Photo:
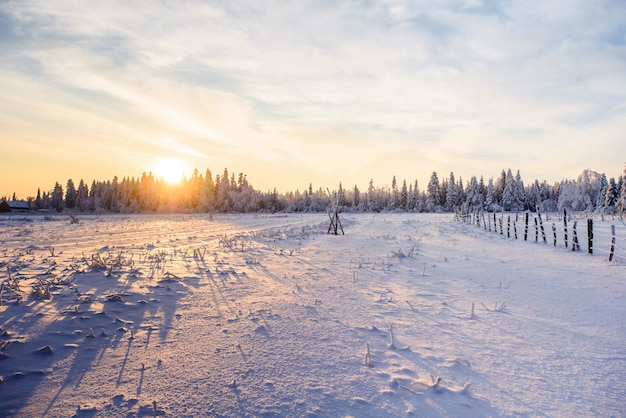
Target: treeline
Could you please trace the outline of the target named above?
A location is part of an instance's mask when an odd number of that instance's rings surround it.
[[[371,179],[366,191],[355,186],[346,190],[341,184],[331,192],[332,197],[321,187],[315,190],[311,184],[303,191],[279,193],[275,190],[263,192],[254,189],[248,182],[246,175],[239,173],[237,177],[226,170],[214,177],[209,169],[202,175],[196,169],[190,178],[185,178],[178,184],[172,185],[145,173],[139,178],[115,178],[105,182],[95,181],[89,186],[81,179],[77,186],[71,178],[63,187],[58,181],[50,192],[37,191],[37,198],[28,199],[31,209],[44,210],[88,212],[139,213],[255,212],[314,212],[327,211],[333,202],[338,202],[342,211],[363,212],[398,211],[425,212],[449,212],[460,210],[466,213],[484,211],[559,211],[564,209],[612,214],[622,214],[626,209],[626,167],[623,175],[615,178],[586,169],[576,180],[565,180],[552,184],[537,180],[525,186],[518,169],[515,176],[510,169],[485,182],[482,176],[473,176],[465,183],[453,173],[442,179],[434,172],[425,188],[421,188],[416,180],[407,184],[406,179],[399,182],[394,175],[390,186],[377,187]]]

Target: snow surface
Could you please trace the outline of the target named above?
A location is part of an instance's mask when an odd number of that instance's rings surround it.
[[[161,416],[271,417],[338,416],[373,417],[626,416],[626,270],[623,253],[609,264],[607,235],[599,232],[595,255],[567,250],[564,245],[511,239],[478,226],[454,221],[451,214],[342,214],[346,236],[327,235],[327,215],[185,215],[79,216],[80,223],[72,224],[67,216],[0,217],[0,280],[19,278],[21,302],[4,290],[0,318],[0,416],[94,417]],[[50,298],[37,298],[31,291],[37,279],[50,282]],[[595,221],[601,232],[613,221]],[[626,228],[617,222],[620,237],[626,236]]]

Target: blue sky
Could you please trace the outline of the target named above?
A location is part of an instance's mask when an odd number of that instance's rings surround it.
[[[21,0],[0,2],[0,136],[5,172],[20,174],[0,179],[0,194],[34,195],[37,188],[51,189],[55,182],[103,180],[156,171],[160,160],[173,157],[192,169],[246,173],[254,187],[263,190],[277,187],[279,191],[337,186],[365,188],[371,178],[378,187],[390,183],[393,175],[424,187],[433,171],[446,178],[452,170],[466,182],[471,175],[497,176],[502,169],[520,170],[524,181],[573,179],[585,168],[619,177],[626,162],[626,1],[272,1],[266,2]]]

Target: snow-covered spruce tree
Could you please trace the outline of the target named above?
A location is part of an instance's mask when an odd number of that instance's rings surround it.
[[[515,177],[514,200],[517,207],[516,211],[521,211],[527,208],[527,199],[524,184],[519,170],[517,170]]]
[[[468,183],[465,191],[466,199],[463,203],[462,207],[462,211],[466,213],[474,212],[474,208],[471,202],[474,196],[477,192],[477,184],[476,177],[473,175]]]
[[[450,212],[454,211],[456,207],[460,206],[460,201],[459,203],[460,198],[454,174],[452,171],[448,180],[446,190],[445,209]]]
[[[77,192],[74,183],[72,179],[68,179],[66,187],[65,196],[65,204],[66,208],[71,209],[72,209],[76,206]]]
[[[626,215],[626,163],[625,165],[624,172],[622,176],[622,181],[619,200],[618,205],[620,212],[619,212],[621,216],[622,216]]]
[[[447,198],[448,180],[447,178],[444,178],[441,182],[439,189],[440,195],[439,199],[440,203],[440,207],[439,211],[445,210]]]
[[[599,213],[603,213],[604,211],[605,197],[606,191],[608,188],[608,181],[605,174],[602,172],[600,180],[600,186],[598,192],[596,196],[595,207],[595,211]]]
[[[340,181],[339,186],[336,197],[337,199],[337,201],[340,207],[346,206],[345,195],[341,182]]]
[[[375,193],[375,189],[373,183],[373,179],[371,179],[368,185],[368,188],[366,196],[367,205],[367,209],[369,212],[373,212],[375,207],[374,197]]]
[[[60,212],[64,209],[65,205],[63,194],[63,188],[57,181],[52,192],[50,203],[50,207],[54,209],[58,212]]]
[[[426,191],[426,206],[425,210],[428,212],[433,212],[441,210],[441,193],[439,181],[438,177],[436,172],[432,172]]]
[[[97,184],[98,184],[94,179],[91,186],[89,190],[89,195],[87,208],[90,212],[94,212],[96,211],[96,207],[100,207],[97,204],[97,195],[96,197]]]
[[[610,178],[608,187],[605,194],[605,201],[604,205],[606,209],[608,214],[615,214],[615,206],[617,202],[618,197],[617,190],[617,185],[614,178]]]
[[[222,177],[217,176],[215,182],[217,189],[217,194],[216,209],[222,212],[228,212],[231,208],[231,204],[229,196],[229,191],[231,190],[229,176],[228,171],[225,167]]]
[[[501,199],[501,205],[505,211],[520,211],[524,209],[524,203],[525,199],[523,189],[523,184],[518,170],[516,177],[514,177],[510,168],[509,168],[506,174],[504,187]]]
[[[83,179],[81,179],[77,190],[77,200],[76,205],[79,211],[83,212],[88,210],[89,198],[89,192],[88,188]]]
[[[466,190],[466,208],[468,212],[475,212],[483,210],[484,202],[484,197],[480,190],[480,187],[475,176],[472,176]]]
[[[34,205],[35,210],[38,210],[43,208],[43,203],[41,195],[41,191],[40,188],[38,188],[36,197]]]
[[[617,186],[616,191],[617,196],[616,203],[616,209],[617,213],[621,216],[624,212],[624,192],[626,181],[626,177],[624,176],[620,176],[616,185]]]
[[[499,177],[494,181],[493,188],[493,202],[499,205],[498,207],[502,206],[502,197],[505,187],[507,174],[504,169],[501,172]]]
[[[484,207],[486,211],[491,212],[499,212],[502,208],[498,203],[495,197],[495,186],[492,178],[490,178],[488,182],[485,199]]]
[[[528,186],[526,191],[527,201],[526,203],[529,210],[533,211],[537,208],[540,208],[541,201],[540,188],[539,182],[537,179],[529,186]]]
[[[448,187],[446,187],[446,210],[451,213],[454,209],[455,203],[457,199],[456,182],[454,176],[454,172],[450,172],[450,176],[448,179]]]
[[[403,180],[403,183],[400,191],[399,200],[399,208],[404,211],[409,209],[408,205],[409,199],[407,185],[406,180]]]
[[[352,198],[352,207],[357,211],[362,211],[363,207],[362,209],[360,198],[360,192],[356,184],[355,184],[353,189]]]
[[[419,204],[420,192],[418,186],[418,182],[419,181],[415,180],[412,189],[412,193],[410,193],[410,206],[411,210],[418,211],[419,211]]]
[[[396,176],[394,175],[392,179],[391,188],[391,195],[389,203],[389,208],[387,209],[395,210],[399,205],[399,193],[398,189]]]

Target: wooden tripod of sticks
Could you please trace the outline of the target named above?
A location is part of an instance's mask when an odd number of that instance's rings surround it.
[[[345,235],[338,213],[339,203],[339,198],[333,202],[332,200],[332,196],[328,188],[327,191],[333,207],[333,214],[329,213],[330,223],[329,228],[327,233],[330,234],[332,230],[333,234],[338,236],[338,229],[341,229],[342,235]]]

